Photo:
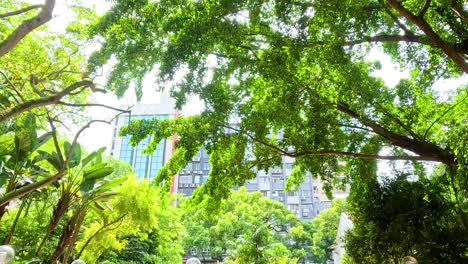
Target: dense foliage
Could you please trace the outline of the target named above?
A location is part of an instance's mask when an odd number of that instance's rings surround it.
[[[354,225],[353,231],[347,234],[347,254],[357,263],[399,263],[404,256],[414,256],[421,263],[465,263],[468,259],[468,240],[464,223],[463,215],[458,212],[459,208],[454,200],[449,198],[452,195],[449,188],[451,179],[439,169],[427,179],[423,178],[416,181],[409,179],[407,174],[401,174],[393,179],[387,179],[380,183],[375,180],[364,180],[353,185],[353,191],[349,199]]]
[[[214,187],[235,185],[254,176],[247,170],[254,166],[263,167],[279,163],[282,155],[296,157],[295,166],[298,176],[306,170],[323,179],[329,189],[343,172],[352,177],[354,159],[373,159],[441,162],[457,171],[458,175],[465,173],[465,147],[458,139],[467,137],[465,128],[466,89],[455,89],[445,98],[439,96],[431,86],[436,79],[460,75],[460,71],[426,35],[424,30],[400,13],[401,9],[408,12],[421,8],[415,1],[405,1],[404,6],[393,7],[396,1],[362,1],[350,3],[314,1],[308,4],[284,1],[230,1],[217,4],[201,1],[154,2],[148,1],[117,1],[112,10],[93,28],[93,32],[106,38],[103,47],[91,57],[92,65],[101,65],[114,55],[116,62],[108,81],[110,86],[121,94],[133,80],[138,88],[143,74],[157,66],[160,84],[172,85],[172,92],[182,105],[190,94],[198,94],[205,103],[206,109],[200,116],[170,121],[137,121],[122,133],[133,135],[136,142],[153,133],[154,142],[173,134],[179,135],[178,151],[167,168],[161,172],[158,182],[169,179],[187,162],[200,146],[206,144],[210,155],[223,158],[213,160],[213,171],[204,192],[216,196],[222,196],[227,190],[223,187],[219,190]],[[371,73],[378,68],[378,63],[365,61],[365,57],[370,47],[380,47],[411,71],[410,78],[401,80],[396,87],[389,87]],[[450,6],[433,2],[424,12],[426,23],[439,28],[439,24],[434,21],[438,9],[450,9]],[[373,36],[392,35],[402,30],[426,40],[388,39],[370,40]],[[448,23],[438,30],[440,36],[446,36],[451,29]],[[465,184],[465,177],[459,176],[454,183],[460,187]],[[462,40],[453,39],[454,44]]]
[[[73,21],[64,35],[49,31],[46,24],[53,18],[56,0],[47,0],[38,5],[8,0],[0,3],[0,239],[1,243],[12,244],[17,250],[19,261],[67,262],[79,256],[88,262],[125,263],[178,263],[188,247],[198,252],[208,249],[211,256],[237,263],[294,262],[310,255],[323,264],[329,257],[339,214],[345,206],[339,202],[309,224],[302,223],[281,205],[242,190],[234,193],[229,189],[255,177],[254,169],[266,169],[281,163],[283,155],[295,158],[287,188],[300,184],[306,171],[321,178],[327,191],[344,182],[352,185],[349,209],[355,228],[347,237],[348,261],[358,263],[399,263],[403,256],[412,255],[424,263],[462,263],[467,261],[468,235],[468,86],[448,87],[442,92],[433,87],[435,82],[468,73],[468,29],[466,4],[460,0],[263,1],[115,0],[109,12],[99,19],[78,3]],[[159,87],[166,87],[177,100],[177,106],[182,107],[192,95],[200,96],[206,107],[200,115],[169,120],[141,120],[133,122],[121,131],[122,135],[131,135],[134,144],[151,135],[152,142],[146,151],[151,152],[163,138],[177,135],[176,152],[160,171],[152,185],[134,180],[128,167],[102,157],[103,149],[89,153],[81,149],[78,136],[92,123],[110,120],[92,120],[87,123],[81,114],[85,106],[104,106],[86,101],[90,92],[100,91],[92,78],[104,66],[110,66],[106,88],[121,96],[132,85],[141,99],[144,75],[155,70]],[[157,187],[164,182],[167,188],[172,177],[191,160],[201,146],[206,146],[212,168],[208,180],[183,209],[174,207],[172,198]],[[368,58],[369,51],[377,51],[391,59],[410,75],[390,87],[374,74],[381,67],[378,58]],[[102,44],[88,61],[85,55],[85,36]],[[377,160],[387,161],[390,177],[379,175]],[[71,125],[74,135],[70,141],[58,132]]]
[[[226,258],[227,263],[294,263],[305,256],[310,247],[310,234],[306,232],[304,225],[295,214],[285,208],[283,204],[263,197],[260,192],[250,193],[243,186],[240,190],[231,192],[228,199],[222,202],[219,214],[214,214],[210,211],[206,211],[203,205],[186,209],[184,224],[187,229],[188,235],[185,240],[186,248],[200,257],[211,257],[220,261]]]
[[[466,47],[467,32],[466,12],[462,1],[395,1],[391,0],[337,1],[189,1],[116,1],[111,10],[91,28],[91,34],[105,38],[102,48],[91,56],[91,70],[96,70],[112,58],[113,66],[108,81],[110,88],[122,95],[132,82],[140,95],[142,77],[148,72],[156,68],[159,85],[165,85],[178,100],[181,107],[192,94],[198,95],[205,103],[205,111],[199,116],[160,121],[136,121],[120,132],[124,135],[132,135],[134,143],[151,134],[155,142],[172,135],[178,135],[177,152],[157,177],[155,184],[169,181],[192,157],[200,146],[206,145],[211,158],[212,168],[209,180],[196,193],[196,203],[212,196],[211,205],[220,205],[217,198],[227,197],[229,188],[255,176],[250,170],[255,167],[263,169],[280,163],[282,156],[295,157],[294,170],[289,178],[292,183],[300,182],[305,170],[322,179],[328,191],[342,179],[353,184],[358,196],[364,182],[377,181],[376,160],[387,160],[390,167],[403,166],[408,192],[427,185],[434,166],[439,166],[445,184],[439,192],[444,204],[450,205],[452,217],[445,220],[434,218],[434,229],[438,226],[437,221],[446,221],[442,226],[458,225],[458,232],[466,236],[468,227],[467,128],[467,95],[466,83],[460,87],[448,87],[443,93],[432,86],[436,81],[459,76],[467,72]],[[391,88],[374,74],[380,67],[378,60],[367,56],[370,50],[376,50],[388,56],[410,75]],[[356,221],[374,218],[374,211],[365,210],[370,203],[382,205],[386,201],[375,198],[354,204]],[[429,206],[417,218],[421,221],[432,214]],[[412,220],[411,215],[398,213],[402,223]],[[376,196],[384,197],[385,184],[380,183]],[[422,252],[413,250],[407,253],[425,258]],[[438,232],[429,232],[432,241],[437,241]],[[439,259],[450,253],[435,251]],[[435,204],[435,196],[422,196]],[[384,239],[377,236],[376,243],[383,243]],[[458,256],[466,257],[466,252]]]

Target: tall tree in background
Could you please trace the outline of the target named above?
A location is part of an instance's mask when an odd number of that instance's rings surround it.
[[[185,245],[188,252],[195,252],[199,258],[208,257],[222,261],[229,263],[295,263],[305,257],[311,242],[310,235],[305,230],[304,225],[295,214],[285,208],[283,204],[266,198],[259,192],[250,193],[243,186],[240,190],[231,192],[228,199],[222,202],[219,214],[214,214],[210,211],[206,211],[207,206],[202,204],[195,207],[188,206],[184,209],[185,217],[184,224],[187,229],[188,235],[185,240]]]

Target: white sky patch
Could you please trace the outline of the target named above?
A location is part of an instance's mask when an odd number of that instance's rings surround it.
[[[401,71],[399,65],[391,60],[390,56],[384,53],[378,48],[372,48],[368,54],[365,59],[368,61],[379,61],[381,64],[381,69],[373,72],[372,74],[374,77],[378,77],[382,79],[387,86],[392,87],[396,86],[399,83],[400,79],[407,78],[411,77],[408,70]]]

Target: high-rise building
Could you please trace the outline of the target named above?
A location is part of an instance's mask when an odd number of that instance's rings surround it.
[[[292,170],[294,158],[283,157],[282,166],[272,168],[267,171],[257,171],[257,177],[245,183],[245,187],[250,191],[261,191],[264,196],[282,203],[302,219],[311,219],[330,206],[330,201],[323,191],[320,181],[307,174],[303,182],[295,192],[285,192],[286,180]],[[175,138],[162,140],[152,155],[141,154],[141,150],[149,143],[150,138],[145,139],[135,147],[129,144],[129,136],[123,137],[118,136],[118,129],[122,126],[128,124],[130,119],[167,118],[174,118],[178,113],[174,110],[172,98],[162,98],[163,104],[141,105],[134,105],[131,115],[122,115],[115,122],[111,153],[115,157],[132,165],[135,169],[135,174],[140,178],[152,179],[160,168],[165,164],[172,155]],[[172,192],[182,193],[188,196],[192,195],[193,191],[207,180],[210,171],[209,156],[204,147],[200,150],[172,181]],[[333,197],[345,197],[349,190],[334,190]]]
[[[128,124],[130,120],[139,119],[151,119],[156,118],[160,119],[173,118],[177,115],[174,109],[173,99],[163,95],[161,97],[161,103],[157,104],[138,104],[132,107],[131,114],[120,115],[114,122],[113,134],[110,155],[129,164],[135,169],[135,175],[139,178],[143,178],[152,179],[167,160],[172,156],[173,144],[173,139],[165,139],[160,142],[153,154],[149,155],[142,153],[142,150],[147,146],[150,141],[150,138],[146,138],[135,147],[132,146],[129,141],[130,137],[128,136],[120,137],[118,132],[121,127]]]
[[[323,210],[329,207],[331,202],[323,191],[321,181],[312,177],[310,173],[307,173],[303,182],[295,192],[285,192],[286,181],[292,170],[294,159],[287,157],[283,157],[282,166],[271,168],[267,171],[262,170],[257,172],[256,178],[247,181],[244,185],[249,191],[258,191],[262,192],[264,196],[282,203],[290,210],[296,213],[296,215],[302,219],[310,219],[316,216]],[[207,181],[210,169],[209,156],[203,147],[192,160],[179,172],[177,184],[177,192],[190,196],[197,187]],[[333,197],[338,198],[342,198],[346,197],[349,191],[349,186],[344,190],[333,189]]]

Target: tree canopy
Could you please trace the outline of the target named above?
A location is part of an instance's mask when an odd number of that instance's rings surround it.
[[[131,179],[119,187],[129,170],[114,162],[109,165],[101,157],[102,150],[85,154],[78,143],[78,136],[93,122],[110,122],[106,120],[92,120],[79,129],[71,142],[62,140],[57,128],[81,122],[80,110],[87,106],[105,106],[86,102],[89,91],[112,91],[121,97],[129,87],[135,86],[137,97],[141,98],[144,75],[155,70],[159,87],[166,87],[177,100],[180,109],[192,95],[200,96],[206,106],[200,115],[169,120],[136,120],[120,131],[122,135],[131,135],[134,144],[149,136],[152,140],[146,151],[151,153],[162,139],[177,135],[175,154],[158,173],[152,187],[171,184],[171,179],[204,145],[210,156],[211,169],[208,181],[196,191],[192,205],[202,204],[211,212],[227,212],[221,220],[208,219],[201,212],[193,211],[198,222],[186,221],[188,232],[214,235],[222,240],[186,239],[187,244],[200,248],[208,244],[219,254],[225,247],[231,255],[229,261],[262,263],[273,257],[280,257],[278,264],[304,257],[303,247],[312,239],[312,251],[322,260],[326,260],[332,236],[323,218],[336,219],[336,207],[307,227],[277,203],[260,198],[259,194],[249,194],[243,189],[233,195],[230,188],[254,177],[256,170],[280,165],[284,156],[295,158],[287,187],[299,184],[307,171],[321,178],[327,191],[340,182],[351,182],[350,214],[356,228],[348,237],[351,261],[389,260],[396,263],[405,255],[414,255],[423,261],[459,263],[466,259],[466,242],[468,223],[468,99],[467,84],[441,91],[434,88],[434,82],[467,75],[468,29],[466,5],[462,0],[446,0],[272,1],[114,0],[110,10],[99,19],[82,9],[76,20],[87,20],[88,26],[75,21],[62,36],[46,30],[57,1],[45,0],[43,5],[7,0],[0,4],[0,219],[4,242],[21,244],[20,257],[65,262],[72,257],[82,256],[92,263],[101,255],[102,260],[130,261],[142,257],[149,262],[180,261],[184,229],[179,223],[181,214],[162,193]],[[374,73],[381,67],[378,59],[367,56],[372,49],[389,58],[410,75],[391,87]],[[82,46],[84,36],[98,40],[101,45],[87,62]],[[104,66],[110,66],[106,89],[98,89],[92,78]],[[394,179],[383,179],[378,173],[378,161],[388,161]],[[312,228],[312,238],[307,236],[307,228]],[[122,170],[112,175],[113,168]]]
[[[294,157],[296,175],[309,171],[322,178],[329,188],[342,173],[352,177],[354,160],[401,160],[415,163],[428,161],[446,164],[456,173],[463,174],[466,161],[466,146],[459,141],[466,142],[466,89],[454,87],[448,96],[442,98],[431,86],[436,80],[458,76],[466,70],[465,53],[462,48],[466,33],[460,1],[387,1],[314,1],[307,3],[288,1],[222,1],[218,3],[207,1],[117,1],[111,10],[91,28],[91,34],[104,37],[103,47],[91,56],[91,71],[113,58],[115,63],[108,79],[109,87],[121,95],[131,82],[139,89],[144,74],[154,68],[158,69],[158,82],[169,85],[180,107],[191,94],[199,95],[207,109],[198,117],[180,118],[170,121],[136,121],[121,133],[134,135],[135,143],[151,133],[155,142],[174,133],[181,136],[173,160],[160,174],[159,181],[167,180],[183,166],[201,145],[206,145],[211,156],[224,157],[216,160],[206,187],[209,193],[216,192],[210,184],[233,185],[253,176],[247,169],[279,163],[282,155]],[[365,58],[370,48],[378,48],[410,71],[410,77],[402,80],[394,87],[389,87],[372,74],[380,65]],[[459,177],[455,184],[465,185],[464,177]],[[464,63],[458,63],[456,57],[462,58]]]
[[[150,134],[154,140],[147,150],[151,151],[159,140],[175,134],[179,138],[174,156],[159,173],[155,183],[167,183],[192,157],[201,146],[206,146],[212,166],[209,179],[196,193],[195,198],[215,197],[210,204],[216,204],[218,197],[227,197],[230,186],[242,184],[246,180],[254,177],[253,168],[264,169],[281,163],[282,155],[295,158],[293,172],[289,178],[292,183],[300,182],[306,170],[323,180],[327,190],[343,179],[352,183],[357,192],[370,190],[375,182],[380,186],[377,167],[377,160],[389,161],[390,167],[403,167],[399,172],[406,175],[407,192],[426,184],[435,165],[447,181],[438,192],[446,203],[452,205],[455,216],[446,222],[447,226],[458,224],[465,235],[468,227],[467,194],[468,90],[465,83],[458,87],[449,87],[443,92],[434,88],[435,81],[458,77],[467,73],[467,15],[463,1],[370,0],[356,1],[208,1],[116,1],[111,10],[90,28],[90,35],[104,38],[103,46],[91,56],[89,70],[94,71],[111,60],[112,70],[108,79],[109,88],[121,95],[132,83],[140,97],[142,79],[147,72],[156,69],[159,84],[169,88],[180,108],[192,94],[199,96],[205,104],[205,110],[198,116],[177,118],[173,120],[135,121],[121,131],[121,135],[132,135],[135,144]],[[378,58],[368,58],[369,50],[376,50],[410,73],[394,86],[387,85],[374,73],[381,67]],[[370,200],[362,203],[354,202],[356,219],[373,219],[373,211],[365,209],[373,203],[386,204],[384,200]],[[426,207],[417,220],[431,216],[431,210]],[[385,187],[380,187],[376,197],[382,197]],[[411,215],[406,215],[400,223],[411,220]]]
[[[296,263],[300,259],[304,258],[310,249],[310,233],[306,231],[305,223],[301,222],[294,213],[286,209],[283,204],[266,198],[259,192],[250,193],[243,187],[236,191],[230,192],[229,198],[222,202],[219,214],[214,214],[206,210],[206,203],[195,207],[188,206],[185,210],[184,225],[186,226],[188,235],[185,240],[185,247],[200,258],[209,257],[230,263]]]

